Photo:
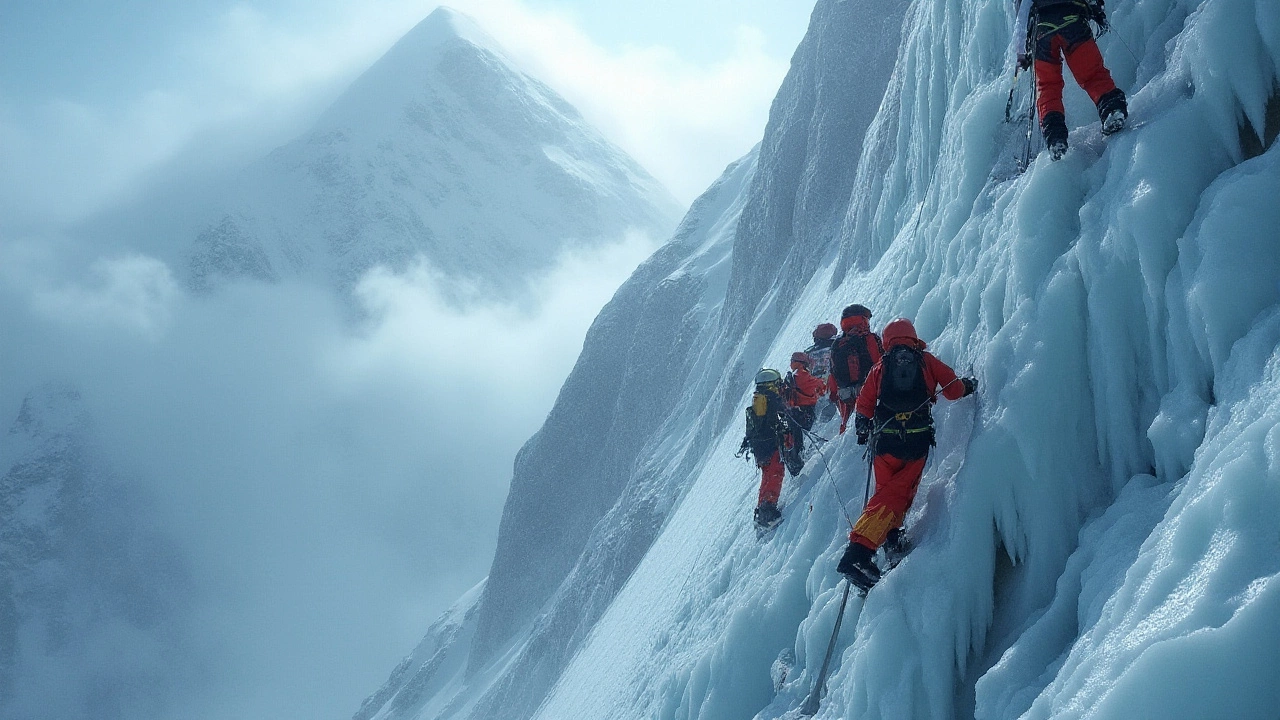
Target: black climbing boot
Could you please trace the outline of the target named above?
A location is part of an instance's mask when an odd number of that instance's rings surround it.
[[[766,529],[771,528],[781,521],[782,515],[776,504],[767,501],[760,504],[754,511],[754,519],[756,524],[761,528]]]
[[[912,547],[910,539],[902,527],[890,530],[882,547],[888,567],[893,569],[909,553]]]
[[[837,567],[837,571],[847,576],[852,583],[866,592],[880,580],[880,572],[872,559],[873,551],[861,544],[851,541]]]
[[[1050,112],[1041,120],[1041,127],[1046,147],[1049,151],[1052,160],[1057,161],[1065,154],[1068,148],[1068,131],[1063,114],[1058,112]]]
[[[1096,104],[1102,125],[1102,135],[1107,136],[1123,130],[1128,117],[1126,96],[1123,91],[1118,88],[1103,95]]]

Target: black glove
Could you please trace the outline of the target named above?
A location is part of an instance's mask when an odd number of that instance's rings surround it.
[[[857,444],[862,445],[867,444],[870,435],[872,431],[872,420],[860,414],[855,414],[855,431],[857,435]]]
[[[1100,1],[1092,6],[1091,19],[1099,26],[1100,32],[1104,33],[1109,30],[1109,23],[1102,2]]]
[[[1032,56],[1028,53],[1019,53],[1017,57],[1017,63],[1019,68],[1023,70],[1027,70],[1031,68],[1032,64]]]
[[[735,454],[735,457],[742,457],[749,449],[749,441],[745,436],[738,450]]]
[[[962,378],[961,381],[964,388],[964,393],[962,397],[966,397],[975,393],[978,386],[978,382],[976,378]]]

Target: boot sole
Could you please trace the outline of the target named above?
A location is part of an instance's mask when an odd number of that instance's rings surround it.
[[[1109,136],[1125,129],[1127,122],[1128,114],[1121,114],[1118,110],[1108,115],[1108,117],[1102,120],[1101,127],[1101,132],[1103,136]]]
[[[849,572],[843,573],[848,580],[856,587],[860,589],[864,594],[870,590],[878,581],[878,579],[874,580],[867,576],[862,571],[855,568],[853,572]]]

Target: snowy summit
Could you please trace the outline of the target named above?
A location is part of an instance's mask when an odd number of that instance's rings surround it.
[[[571,105],[543,84],[512,66],[495,41],[461,13],[440,7],[399,41],[325,112],[310,131],[244,172],[190,252],[190,284],[205,290],[222,278],[284,279],[298,277],[319,279],[347,289],[367,270],[378,265],[400,272],[421,256],[456,287],[471,287],[502,297],[514,297],[531,274],[550,268],[565,251],[616,242],[633,230],[658,240],[668,235],[680,212],[679,205],[655,179],[591,127]]]

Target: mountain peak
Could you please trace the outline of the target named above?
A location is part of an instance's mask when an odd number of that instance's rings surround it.
[[[385,134],[389,131],[384,121],[399,122],[401,109],[422,98],[427,87],[439,84],[442,78],[460,74],[456,66],[465,65],[472,72],[491,79],[497,73],[519,74],[499,44],[470,17],[449,7],[442,6],[437,8],[402,37],[341,96],[320,120],[318,128],[324,130],[363,128],[366,133]],[[458,78],[463,85],[474,85],[478,78],[470,76]]]
[[[407,41],[420,36],[432,36],[438,40],[448,40],[448,38],[458,38],[478,47],[482,47],[495,53],[500,53],[500,46],[470,16],[446,5],[440,5],[400,40]]]
[[[395,54],[397,50],[422,52],[443,50],[454,45],[459,40],[499,56],[503,55],[501,46],[478,25],[470,16],[447,6],[440,6],[434,10],[396,43],[391,52]]]
[[[340,288],[351,288],[371,266],[404,270],[421,255],[438,271],[504,296],[522,291],[524,279],[551,266],[566,248],[616,242],[634,229],[662,238],[673,228],[681,209],[654,178],[591,127],[571,105],[543,83],[513,66],[497,43],[464,14],[440,7],[420,22],[352,84],[318,120],[314,128],[250,169],[232,193],[227,209],[198,236],[190,267],[193,287],[205,287],[215,275],[271,280],[296,274],[327,276]]]

